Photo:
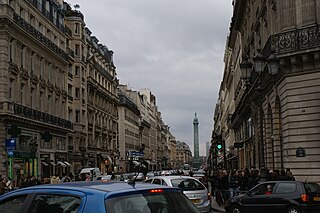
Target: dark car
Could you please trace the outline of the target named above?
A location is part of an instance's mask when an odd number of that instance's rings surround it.
[[[307,182],[289,181],[271,181],[267,182],[263,182],[259,184],[246,193],[235,197],[231,198],[226,202],[225,209],[227,213],[241,213],[243,212],[268,213],[320,213],[320,186],[316,183]]]
[[[57,184],[50,184],[31,187],[21,189],[10,192],[0,197],[0,212],[5,213],[92,213],[167,213],[186,212],[199,213],[198,210],[182,192],[180,189],[157,185],[137,183],[127,183],[122,181],[98,182],[80,182]]]

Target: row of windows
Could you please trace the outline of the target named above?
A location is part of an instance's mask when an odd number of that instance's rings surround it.
[[[47,60],[42,56],[22,44],[16,40],[13,39],[10,44],[9,54],[9,58],[10,62],[30,72],[31,73],[41,77],[42,78],[47,79],[52,83],[58,85],[61,89],[65,89],[65,78],[62,70],[51,62]]]
[[[90,64],[89,67],[89,76],[94,79],[95,79],[95,81],[112,94],[115,94],[116,92],[116,86],[97,71],[93,69],[93,68]]]
[[[28,22],[36,29],[49,39],[59,47],[62,49],[65,49],[65,42],[64,38],[59,38],[57,35],[44,25],[35,16],[18,4],[16,4],[16,8],[14,5],[15,10],[24,20]],[[50,18],[55,26],[59,27],[60,29],[64,27],[64,17],[60,16],[57,15],[57,9],[54,7],[50,5],[50,1],[49,0],[45,0],[44,4],[42,2],[42,0],[38,0],[38,10],[43,11],[44,15],[48,18]],[[44,5],[45,5],[44,9],[43,6]]]
[[[18,102],[23,105],[27,105],[34,109],[56,115],[60,117],[65,117],[65,111],[60,109],[66,107],[65,103],[60,96],[56,96],[51,92],[46,92],[35,87],[27,85],[29,83],[24,81],[19,84],[16,79],[11,78],[9,83],[8,94],[8,99]]]

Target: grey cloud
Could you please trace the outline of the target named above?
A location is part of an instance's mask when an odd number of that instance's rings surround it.
[[[85,17],[86,24],[97,38],[110,49],[114,50],[114,59],[120,83],[129,84],[130,88],[137,90],[148,87],[157,98],[157,104],[164,120],[178,140],[187,142],[193,151],[193,118],[196,111],[200,121],[200,133],[201,153],[204,154],[204,143],[210,140],[213,121],[213,112],[219,89],[223,71],[223,59],[225,43],[229,27],[232,10],[231,0],[114,0],[68,0],[71,5],[78,4]]]

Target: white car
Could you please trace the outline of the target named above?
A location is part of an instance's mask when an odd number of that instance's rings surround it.
[[[157,176],[149,179],[143,182],[155,184],[165,185],[173,187],[177,187],[182,189],[184,194],[188,197],[201,212],[210,212],[211,206],[211,196],[204,184],[201,183],[198,179],[188,176]]]

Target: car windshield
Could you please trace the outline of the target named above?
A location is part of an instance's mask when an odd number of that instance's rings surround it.
[[[199,211],[181,192],[159,193],[155,193],[149,192],[151,193],[129,195],[121,196],[109,199],[106,200],[106,212],[109,213],[173,213],[182,212],[195,213],[199,213]]]
[[[305,188],[307,193],[320,193],[320,186],[316,183],[304,183]]]
[[[193,190],[204,190],[205,188],[200,182],[194,179],[173,179],[172,178],[171,183],[173,187],[178,187],[184,190],[184,191]]]

